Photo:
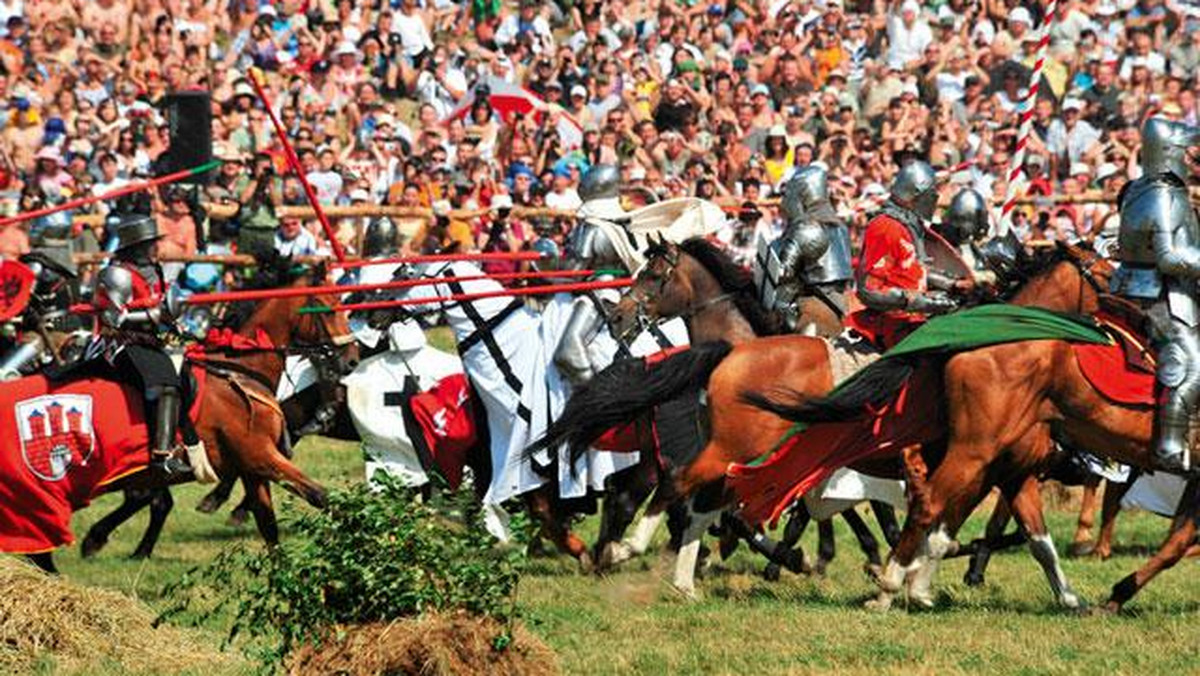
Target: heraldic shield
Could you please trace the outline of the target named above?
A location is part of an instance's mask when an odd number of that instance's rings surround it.
[[[95,444],[92,416],[93,404],[91,395],[66,393],[36,397],[18,402],[15,407],[22,455],[28,470],[44,481],[58,481],[64,478],[71,467],[84,466],[91,457]]]

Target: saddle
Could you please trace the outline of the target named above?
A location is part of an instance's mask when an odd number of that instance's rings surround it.
[[[1122,348],[1127,365],[1133,369],[1154,374],[1156,366],[1154,352],[1150,345],[1149,336],[1153,335],[1151,320],[1145,311],[1135,303],[1117,296],[1106,294],[1100,296],[1101,309],[1097,316],[1097,320],[1105,330]]]

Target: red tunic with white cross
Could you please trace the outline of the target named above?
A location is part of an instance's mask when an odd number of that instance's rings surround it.
[[[859,273],[856,277],[863,286],[872,291],[885,292],[890,289],[900,289],[907,292],[925,293],[927,286],[927,270],[918,255],[912,232],[903,223],[886,214],[879,214],[868,223],[863,240],[863,249],[858,261]],[[885,350],[890,348],[926,320],[926,315],[900,310],[879,311],[866,307],[851,314],[846,324]]]

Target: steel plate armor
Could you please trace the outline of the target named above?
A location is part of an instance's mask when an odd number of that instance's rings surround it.
[[[1148,305],[1160,347],[1156,377],[1165,389],[1159,411],[1157,457],[1164,470],[1187,470],[1190,464],[1187,445],[1190,418],[1200,400],[1200,313],[1197,306],[1197,281],[1200,277],[1200,222],[1190,204],[1186,185],[1187,157],[1190,147],[1200,145],[1200,129],[1160,119],[1151,119],[1142,127],[1142,176],[1127,187],[1120,205],[1121,222],[1118,239],[1121,266],[1113,281],[1113,292]]]

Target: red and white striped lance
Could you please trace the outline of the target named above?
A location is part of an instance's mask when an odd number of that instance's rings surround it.
[[[1005,200],[1002,208],[998,235],[1004,235],[1010,229],[1012,213],[1016,205],[1020,190],[1024,185],[1023,168],[1027,145],[1032,129],[1033,108],[1037,98],[1050,39],[1050,33],[1056,19],[1058,0],[1049,0],[1039,30],[1041,34],[1038,41],[1037,54],[1026,96],[1021,102],[1017,144],[1011,159],[1007,175],[1007,186]]]

